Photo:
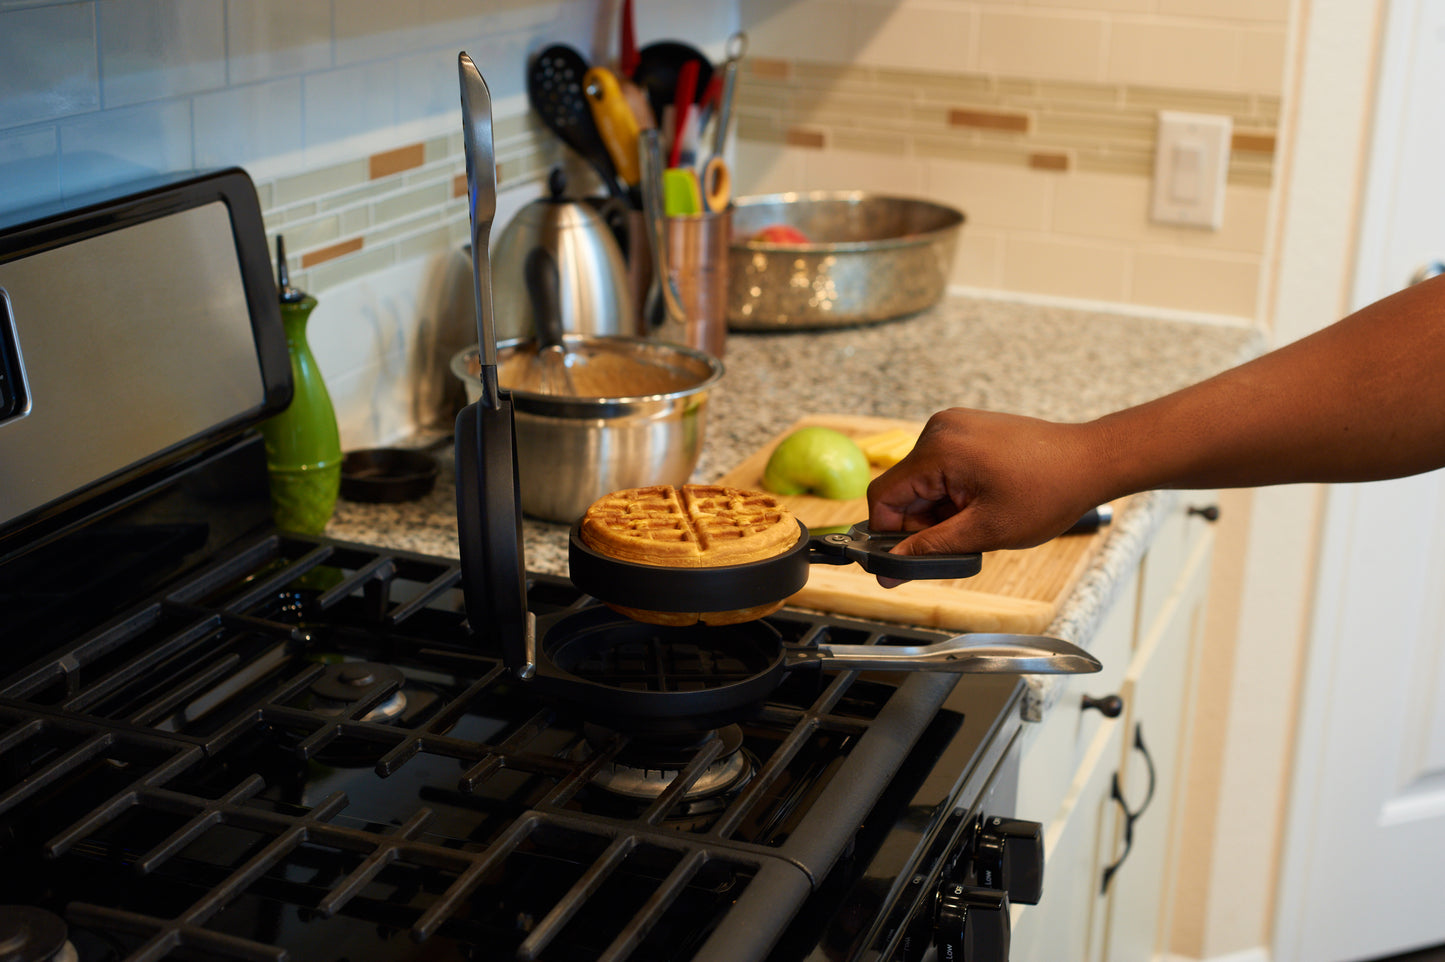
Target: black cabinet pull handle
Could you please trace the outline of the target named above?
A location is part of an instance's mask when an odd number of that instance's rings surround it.
[[[1095,709],[1108,718],[1118,718],[1123,711],[1124,705],[1122,697],[1116,693],[1097,698],[1086,694],[1082,696],[1081,705],[1081,710]]]
[[[1218,505],[1208,505],[1203,507],[1191,506],[1186,510],[1189,515],[1197,515],[1209,522],[1216,522],[1219,518],[1221,513]]]
[[[1118,772],[1114,772],[1110,798],[1119,805],[1125,815],[1124,834],[1124,848],[1117,859],[1103,870],[1100,893],[1105,894],[1112,879],[1127,858],[1132,848],[1133,832],[1136,821],[1141,818],[1152,802],[1156,787],[1156,772],[1154,764],[1142,737],[1142,722],[1136,725],[1134,746],[1143,756],[1148,771],[1148,787],[1144,801],[1136,811],[1130,811],[1121,790]]]

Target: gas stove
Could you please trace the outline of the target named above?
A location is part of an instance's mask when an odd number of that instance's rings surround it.
[[[924,959],[936,937],[948,958],[1007,959],[1008,902],[1039,898],[1042,858],[1037,824],[1013,820],[1021,683],[1013,676],[815,670],[791,673],[754,713],[713,730],[647,732],[543,696],[510,666],[484,611],[469,611],[460,561],[283,532],[272,526],[259,422],[285,403],[284,363],[259,212],[248,178],[235,169],[152,187],[0,230],[0,297],[8,406],[0,416],[0,830],[0,943],[13,959],[692,959]],[[768,621],[789,644],[921,645],[940,635],[783,608]],[[599,604],[563,577],[525,575],[525,611],[542,622]],[[178,271],[195,297],[163,321],[147,310]],[[187,365],[250,364],[248,372],[160,386]],[[93,347],[84,373],[65,367],[59,351],[78,342]],[[53,287],[87,268],[101,281]]]

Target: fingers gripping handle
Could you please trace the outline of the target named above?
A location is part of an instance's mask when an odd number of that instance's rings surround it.
[[[941,555],[899,555],[890,553],[893,546],[908,536],[907,532],[874,533],[864,522],[853,526],[847,533],[836,533],[813,537],[810,542],[811,561],[832,564],[856,563],[867,573],[900,580],[939,580],[971,577],[981,570],[981,553]]]

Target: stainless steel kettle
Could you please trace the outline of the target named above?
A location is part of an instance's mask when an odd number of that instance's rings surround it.
[[[564,174],[556,167],[549,177],[548,194],[521,209],[504,228],[492,253],[497,339],[530,338],[536,331],[534,305],[525,280],[525,266],[532,251],[540,249],[549,254],[557,269],[556,303],[559,307],[562,333],[598,336],[636,336],[637,316],[624,257],[614,233],[593,205],[585,201],[566,198]]]

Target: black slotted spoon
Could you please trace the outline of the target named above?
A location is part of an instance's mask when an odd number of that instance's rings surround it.
[[[591,165],[614,198],[626,198],[627,189],[620,179],[598,131],[583,90],[583,78],[589,68],[586,59],[572,47],[555,43],[537,53],[530,64],[528,74],[528,95],[531,106],[550,130]]]

